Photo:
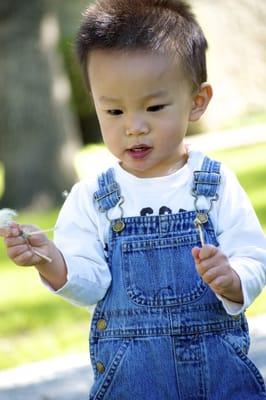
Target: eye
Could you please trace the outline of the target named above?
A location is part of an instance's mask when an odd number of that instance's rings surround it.
[[[164,108],[165,108],[166,105],[164,104],[159,104],[161,105],[156,105],[148,107],[147,110],[149,112],[156,112],[162,110]]]
[[[107,113],[112,116],[117,116],[123,114],[122,110],[116,109],[110,109],[112,110],[107,110]]]

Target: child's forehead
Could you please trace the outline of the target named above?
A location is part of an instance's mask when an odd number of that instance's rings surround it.
[[[176,52],[165,52],[158,50],[154,50],[147,48],[121,48],[123,49],[116,48],[104,49],[96,49],[91,51],[88,55],[88,64],[94,59],[110,62],[110,61],[119,63],[123,62],[152,62],[150,63],[158,62],[163,59],[165,62],[175,64],[177,67],[181,65],[181,60],[176,54]]]
[[[182,64],[181,60],[171,54],[165,54],[158,52],[142,49],[127,50],[105,49],[93,50],[88,59],[88,72],[90,81],[113,82],[120,82],[137,79],[144,79],[147,84],[159,80],[182,80],[187,78]]]

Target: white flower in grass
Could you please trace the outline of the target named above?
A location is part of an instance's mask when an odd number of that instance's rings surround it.
[[[4,209],[0,209],[0,228],[6,228],[10,226],[13,221],[13,220],[17,215],[16,211],[11,209],[5,208]]]

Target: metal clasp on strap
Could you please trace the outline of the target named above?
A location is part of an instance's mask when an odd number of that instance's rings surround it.
[[[209,202],[209,206],[207,210],[207,211],[202,212],[198,207],[197,202],[199,197],[195,191],[196,190],[192,190],[192,195],[195,199],[194,202],[194,206],[197,213],[195,218],[194,223],[199,232],[199,233],[201,244],[203,247],[205,245],[204,230],[203,225],[208,222],[209,217],[209,213],[211,210],[213,206],[213,202],[217,201],[219,197],[217,193],[213,197],[209,198],[208,197]]]
[[[209,205],[208,209],[206,213],[209,214],[213,206],[213,202],[218,201],[219,197],[220,196],[216,193],[213,197],[208,198],[209,204]],[[196,191],[192,189],[192,191],[191,193],[194,198],[194,204],[195,210],[199,213],[200,211],[197,205],[197,202],[200,196],[197,195]]]
[[[124,202],[124,198],[122,195],[118,203],[118,205],[121,214],[120,214],[119,218],[114,221],[110,218],[108,213],[109,211],[108,209],[106,212],[106,216],[107,220],[111,223],[112,230],[117,233],[118,233],[124,230],[125,226],[125,224],[123,220],[122,220],[124,212],[123,211],[122,205]]]

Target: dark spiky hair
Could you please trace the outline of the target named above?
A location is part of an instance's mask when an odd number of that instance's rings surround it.
[[[187,73],[194,85],[198,86],[207,80],[206,63],[206,57],[207,41],[188,4],[181,0],[96,0],[84,11],[82,23],[76,39],[76,48],[79,59],[87,79],[87,67],[88,57],[91,51],[98,49],[134,50],[141,49],[155,51],[176,56],[180,58]]]

